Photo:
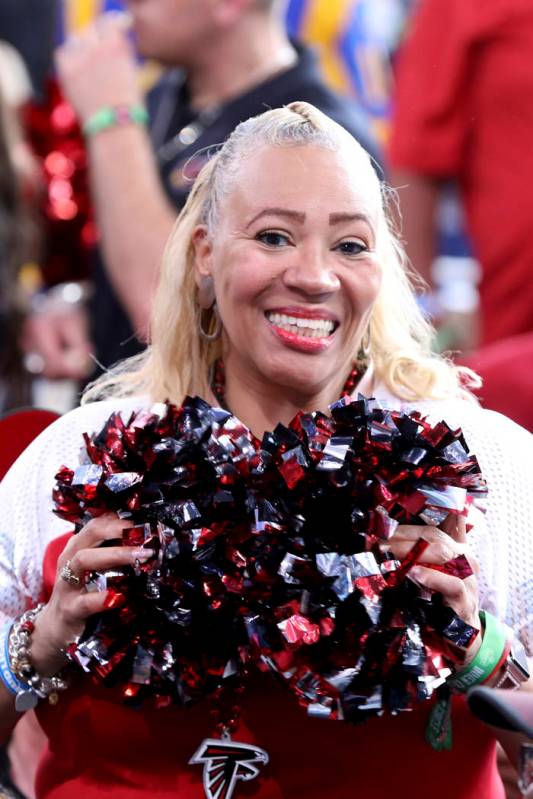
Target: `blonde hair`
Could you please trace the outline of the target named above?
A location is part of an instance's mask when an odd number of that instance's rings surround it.
[[[244,158],[263,146],[291,146],[314,145],[336,151],[347,145],[358,152],[361,168],[370,178],[369,186],[379,195],[379,214],[376,250],[383,269],[382,285],[371,314],[369,325],[369,353],[376,375],[395,395],[408,400],[436,398],[469,394],[467,386],[476,384],[476,375],[431,352],[433,330],[418,308],[413,289],[413,279],[407,268],[405,254],[393,230],[389,208],[391,190],[380,184],[368,155],[349,133],[313,106],[303,102],[295,102],[283,108],[270,110],[239,125],[215,155],[205,164],[195,181],[186,203],[178,217],[164,253],[162,268],[151,314],[151,343],[145,352],[118,364],[88,388],[84,396],[84,402],[111,396],[147,394],[155,401],[169,400],[179,404],[186,394],[210,397],[209,375],[212,362],[221,355],[221,341],[207,341],[199,335],[200,312],[195,281],[193,234],[198,225],[206,225],[209,233],[216,229],[220,207]]]

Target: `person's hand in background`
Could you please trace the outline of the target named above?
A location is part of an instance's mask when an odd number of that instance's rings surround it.
[[[142,95],[138,83],[138,75],[134,51],[127,34],[128,22],[127,14],[105,14],[95,23],[69,39],[56,51],[55,60],[58,77],[66,99],[70,102],[83,125],[99,110],[106,107],[131,106],[142,103]]]
[[[89,334],[89,323],[86,309],[80,302],[62,301],[54,294],[55,288],[47,295],[42,295],[39,309],[29,314],[24,322],[21,339],[21,347],[25,354],[25,364],[28,372],[51,379],[65,379],[80,380],[88,377],[93,368],[92,353],[93,349]],[[70,286],[74,287],[79,284],[64,284],[63,290]]]

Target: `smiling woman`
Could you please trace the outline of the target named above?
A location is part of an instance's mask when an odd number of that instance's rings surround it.
[[[286,147],[264,144],[252,155],[245,156],[232,178],[214,222],[199,225],[194,233],[196,279],[200,286],[205,279],[213,279],[216,307],[225,334],[222,344],[227,377],[227,398],[231,407],[245,419],[261,395],[264,407],[268,407],[266,426],[275,426],[282,406],[290,419],[298,409],[327,408],[331,398],[339,394],[352,366],[380,287],[381,270],[375,250],[377,207],[370,209],[368,218],[362,210],[368,202],[363,179],[345,151],[320,147],[314,144]]]
[[[112,394],[144,394],[177,402],[187,393],[210,397],[210,366],[223,353],[227,370],[227,394],[233,411],[240,410],[238,396],[245,384],[246,394],[259,392],[278,420],[291,418],[295,409],[326,408],[341,389],[358,355],[395,395],[411,400],[464,395],[463,387],[476,380],[474,375],[431,353],[432,330],[417,307],[402,253],[387,214],[388,189],[381,185],[367,153],[344,129],[307,103],[293,103],[242,123],[204,167],[175,226],[168,245],[152,316],[151,333],[152,346],[147,355],[108,374],[86,393],[87,400]],[[222,335],[214,340],[197,335],[206,311],[221,319]],[[203,311],[199,302],[207,279],[213,287]]]
[[[16,720],[15,704],[52,694],[50,679],[64,666],[64,652],[93,615],[116,605],[117,595],[97,588],[94,572],[110,574],[164,570],[144,539],[147,527],[109,513],[94,518],[69,538],[69,524],[50,513],[50,497],[58,468],[76,463],[83,435],[100,429],[110,414],[116,414],[88,448],[113,472],[109,486],[144,479],[128,467],[153,403],[169,400],[181,407],[186,393],[228,408],[234,416],[210,409],[221,437],[209,438],[199,416],[186,412],[183,430],[167,432],[147,453],[186,452],[197,435],[208,450],[236,446],[221,472],[216,514],[232,513],[231,476],[239,472],[253,495],[263,463],[244,424],[259,438],[304,410],[325,412],[344,393],[376,397],[390,409],[430,417],[437,427],[376,409],[410,441],[401,461],[416,473],[426,450],[412,443],[413,430],[424,429],[430,447],[445,446],[451,472],[464,466],[459,428],[478,459],[489,487],[486,516],[458,503],[445,519],[432,507],[434,525],[400,524],[381,548],[374,532],[365,530],[363,550],[356,529],[357,508],[350,503],[347,557],[357,551],[363,565],[378,552],[404,576],[412,565],[413,552],[424,550],[424,558],[406,578],[407,590],[457,618],[453,624],[470,629],[473,643],[459,652],[438,703],[422,702],[411,712],[371,720],[360,727],[310,718],[262,673],[251,677],[245,702],[238,698],[229,716],[237,741],[209,738],[194,752],[201,735],[217,728],[205,705],[129,708],[117,691],[92,687],[83,675],[62,693],[57,708],[41,703],[37,711],[52,745],[38,777],[38,799],[99,799],[112,791],[116,799],[221,797],[241,794],[261,799],[390,797],[402,792],[414,799],[502,799],[504,793],[495,768],[495,738],[468,714],[461,694],[473,681],[517,687],[527,678],[527,666],[517,664],[518,639],[531,649],[533,625],[530,591],[533,566],[528,524],[533,512],[532,445],[529,434],[502,416],[481,410],[466,389],[476,376],[431,353],[431,330],[417,308],[401,250],[387,218],[387,189],[381,186],[367,154],[348,133],[307,103],[294,103],[242,123],[201,171],[169,240],[152,315],[151,346],[145,354],[117,366],[87,391],[84,405],[50,427],[19,459],[0,486],[0,617],[6,618],[5,648],[0,644],[0,720],[6,731]],[[197,530],[192,554],[206,574],[201,592],[212,598],[213,575],[203,553],[215,538],[244,569],[242,584],[217,575],[244,603],[243,582],[262,579],[261,563],[232,546],[216,521]],[[385,503],[393,476],[356,438],[323,438],[331,420],[321,420],[310,435],[321,465],[353,447],[375,473],[376,501]],[[369,582],[389,573],[366,574],[363,589],[357,572],[348,572],[345,605],[316,635],[328,635],[345,616],[357,628],[354,595],[371,618],[379,614]],[[364,699],[375,713],[387,705],[381,696],[356,686],[363,654],[353,669],[321,675],[346,702]],[[168,483],[179,492],[175,512],[191,512],[193,490],[203,492],[202,462],[184,460]],[[295,566],[276,561],[270,540],[272,514],[265,513],[268,557],[289,582],[306,552],[298,514],[292,514]],[[213,637],[184,602],[188,574],[179,575],[173,624],[193,624],[200,639]],[[449,645],[432,627],[432,660],[426,662],[416,690],[443,673],[436,667]],[[420,668],[417,625],[400,632],[403,668]],[[134,692],[151,679],[150,655],[135,638]],[[312,601],[301,593],[292,610],[296,637],[308,635]],[[108,489],[107,481],[96,489],[102,467],[83,461],[87,497]],[[444,695],[452,691],[457,720],[453,751],[435,751],[450,744]],[[246,622],[265,663],[272,648],[261,639],[261,612]],[[393,449],[379,420],[367,432],[376,449]],[[290,476],[304,471],[298,457],[281,444],[283,467]],[[284,673],[296,692],[313,692],[308,674]],[[369,481],[352,471],[343,484],[367,491]],[[401,650],[383,653],[383,668],[392,671]],[[156,506],[163,495],[155,481],[145,485]],[[399,622],[396,612],[383,621],[386,633]],[[218,420],[230,418],[231,433],[221,435]],[[330,495],[337,501],[338,473],[332,474]],[[338,548],[338,525],[326,532]],[[423,741],[427,722],[435,750]],[[316,560],[329,558],[318,540]],[[161,543],[172,554],[183,542]],[[316,528],[328,527],[329,519],[320,517]],[[276,435],[265,435],[265,453]],[[196,764],[204,764],[204,788]],[[131,620],[131,606],[118,611]],[[219,674],[209,660],[206,674]],[[172,664],[184,656],[172,650]],[[98,668],[109,675],[106,658]],[[238,531],[248,523],[238,515]],[[141,413],[125,428],[134,410]]]

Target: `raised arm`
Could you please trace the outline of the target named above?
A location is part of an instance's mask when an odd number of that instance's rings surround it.
[[[176,215],[167,200],[161,185],[148,133],[144,125],[132,122],[112,126],[88,137],[88,150],[92,190],[105,264],[110,278],[136,331],[142,336],[146,334],[151,299],[163,250]],[[58,73],[64,93],[75,109],[83,126],[102,108],[133,108],[142,104],[134,55],[123,26],[114,18],[100,22],[68,42],[57,51],[56,58]]]

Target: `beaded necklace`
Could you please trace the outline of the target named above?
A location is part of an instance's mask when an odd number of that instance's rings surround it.
[[[225,366],[222,358],[218,358],[213,364],[211,378],[211,389],[219,405],[226,410],[228,410],[225,394]],[[366,370],[366,365],[360,363],[354,365],[347,378],[342,389],[341,396],[351,396],[354,390]]]

